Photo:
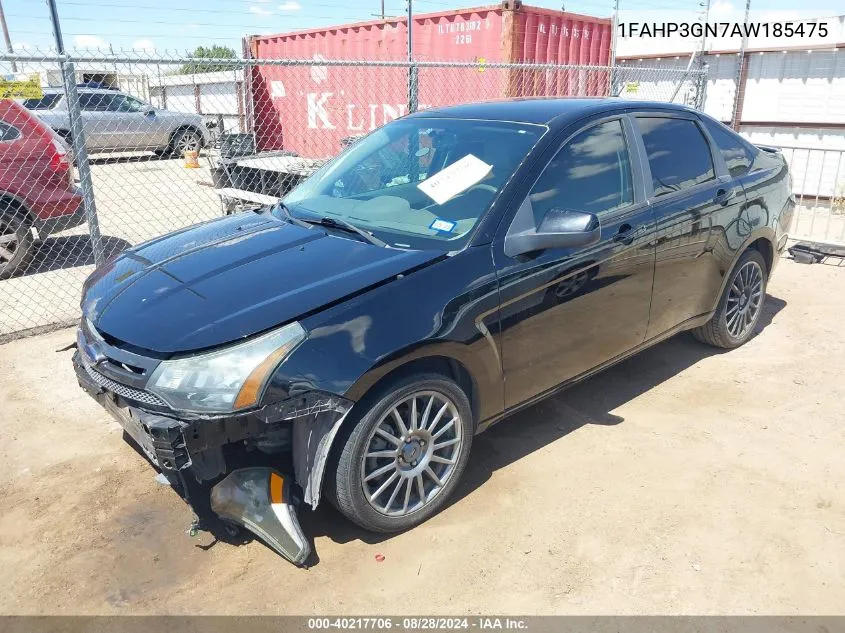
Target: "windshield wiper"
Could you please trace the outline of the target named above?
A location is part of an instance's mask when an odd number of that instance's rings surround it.
[[[286,205],[280,200],[277,205],[277,208],[279,208],[284,216],[292,223],[303,228],[310,228],[310,224],[304,220],[294,217],[290,212]]]
[[[388,247],[387,243],[381,240],[370,233],[340,218],[326,217],[322,217],[317,220],[302,220],[303,222],[342,230],[360,235],[372,244],[381,247]]]

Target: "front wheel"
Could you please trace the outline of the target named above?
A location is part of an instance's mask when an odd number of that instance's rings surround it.
[[[715,313],[709,322],[693,331],[694,336],[701,341],[720,348],[730,349],[738,347],[750,339],[759,320],[765,298],[768,272],[764,259],[758,250],[750,249],[742,255],[731,273]]]
[[[328,481],[330,499],[345,516],[365,529],[386,533],[404,530],[423,522],[441,509],[456,486],[465,468],[469,456],[474,429],[472,413],[467,396],[455,382],[439,374],[422,374],[400,380],[381,390],[379,395],[362,404],[369,407],[349,432],[338,439],[342,446]]]
[[[192,129],[184,129],[176,132],[171,141],[168,151],[171,155],[179,157],[184,155],[184,151],[195,151],[199,152],[203,143],[202,135],[196,130]]]

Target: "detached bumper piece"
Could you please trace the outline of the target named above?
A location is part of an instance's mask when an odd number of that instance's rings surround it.
[[[255,467],[235,470],[211,490],[211,509],[222,519],[241,525],[255,534],[278,553],[297,565],[304,565],[312,550],[299,525],[296,514],[296,505],[292,496],[292,486],[290,480],[271,468]]]

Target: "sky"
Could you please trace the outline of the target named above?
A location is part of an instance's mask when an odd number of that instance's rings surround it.
[[[217,43],[239,50],[242,36],[250,34],[270,34],[372,19],[380,14],[380,0],[221,0],[57,0],[66,48],[130,49],[183,52]],[[52,32],[45,0],[0,0],[4,7],[13,45],[17,49],[46,49],[52,45]],[[845,12],[842,0],[811,0],[800,5],[793,0],[751,0],[755,17],[765,19],[794,19],[815,16],[832,16]],[[703,0],[619,0],[621,19],[665,20],[670,10],[672,18],[694,21]],[[414,0],[415,14],[491,4],[483,0]],[[565,10],[604,17],[612,14],[612,0],[564,0]],[[711,14],[726,20],[743,20],[744,1],[712,0]],[[406,8],[403,0],[384,0],[386,16],[404,15]],[[561,10],[561,1],[529,0],[526,4]]]

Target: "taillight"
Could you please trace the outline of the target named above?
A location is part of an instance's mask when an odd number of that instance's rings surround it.
[[[51,138],[51,146],[53,150],[51,153],[49,165],[54,172],[61,173],[68,172],[69,184],[73,184],[73,172],[71,163],[69,159],[68,152],[62,141],[57,138]]]

